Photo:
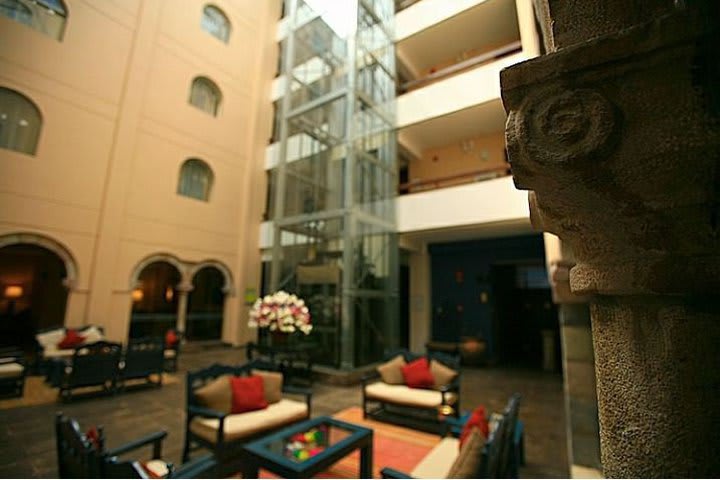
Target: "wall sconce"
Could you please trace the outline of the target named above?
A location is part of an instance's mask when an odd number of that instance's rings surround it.
[[[165,298],[167,302],[171,302],[172,301],[174,296],[174,292],[172,287],[168,286],[165,291]]]
[[[137,288],[132,291],[131,296],[133,302],[138,302],[142,301],[144,297],[144,293],[142,289],[141,288]]]
[[[4,296],[9,299],[14,300],[23,296],[24,291],[22,286],[18,285],[10,285],[5,287],[4,292]]]

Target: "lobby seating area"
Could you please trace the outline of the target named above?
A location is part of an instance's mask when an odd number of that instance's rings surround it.
[[[240,373],[242,379],[264,371],[277,374],[273,367],[258,361],[248,362],[240,349],[221,348],[210,352],[188,352],[179,365],[180,371],[188,371],[189,384],[184,396],[182,385],[171,384],[162,389],[138,389],[121,396],[88,398],[60,406],[55,404],[9,409],[0,408],[0,421],[5,422],[0,434],[0,442],[6,445],[10,438],[33,445],[26,453],[13,446],[1,454],[7,462],[0,470],[0,475],[14,474],[26,477],[50,477],[58,475],[57,452],[54,444],[55,434],[48,426],[58,411],[75,420],[85,428],[102,425],[111,451],[119,445],[146,439],[149,431],[157,430],[166,431],[162,459],[178,466],[171,478],[189,478],[196,474],[181,474],[187,462],[183,461],[184,438],[193,420],[215,420],[217,427],[212,433],[224,443],[227,427],[233,427],[232,414],[212,418],[211,409],[200,404],[209,400],[198,401],[197,393],[224,375]],[[371,428],[377,432],[374,471],[376,478],[385,467],[387,476],[403,471],[416,476],[423,473],[416,470],[442,453],[446,466],[453,463],[459,453],[458,440],[451,437],[453,432],[446,431],[447,437],[422,432],[373,419],[363,421],[362,394],[358,386],[338,386],[329,384],[326,378],[315,382],[312,394],[280,385],[283,399],[301,404],[305,410],[304,415],[280,424],[272,423],[279,415],[272,407],[242,414],[245,418],[238,425],[248,426],[252,422],[257,428],[234,439],[235,446],[263,438],[305,418],[327,415]],[[466,408],[484,404],[489,412],[502,412],[507,409],[508,400],[514,391],[523,391],[523,405],[531,405],[532,418],[522,417],[526,425],[527,464],[520,472],[520,476],[567,476],[567,460],[556,452],[549,452],[545,440],[554,444],[562,440],[564,421],[553,406],[562,399],[562,382],[558,376],[543,377],[535,372],[498,372],[472,369],[463,372],[458,392]],[[148,449],[127,452],[111,466],[123,469],[123,476],[143,478],[139,467],[160,456],[148,451],[152,442],[147,442]],[[427,444],[422,451],[414,452],[413,463],[397,463],[389,456],[394,444],[403,450],[408,437],[416,437]],[[207,435],[203,444],[202,432],[196,421],[192,438],[194,447],[190,466],[210,453],[218,460],[217,451]],[[331,472],[342,476],[356,476],[357,460],[349,457],[338,465],[352,466],[348,471],[335,469]],[[23,425],[13,418],[13,412],[27,412],[29,421]],[[237,464],[229,463],[223,475],[233,474],[242,470]],[[195,415],[190,420],[183,413],[192,409]],[[487,445],[492,446],[498,437],[492,437]],[[249,422],[249,415],[263,417]],[[465,419],[452,417],[455,423]]]

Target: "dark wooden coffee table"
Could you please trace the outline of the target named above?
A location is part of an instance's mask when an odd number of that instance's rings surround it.
[[[373,462],[373,430],[329,417],[321,416],[286,428],[247,444],[243,445],[242,460],[243,465],[242,470],[243,478],[258,478],[259,469],[263,468],[285,478],[309,478],[325,470],[355,450],[360,449],[359,478],[372,478]],[[313,440],[298,440],[305,434]],[[311,448],[297,448],[302,445]],[[299,452],[304,450],[308,456]]]

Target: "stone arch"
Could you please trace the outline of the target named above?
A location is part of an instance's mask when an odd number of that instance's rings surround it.
[[[188,274],[188,281],[191,282],[197,272],[206,267],[211,267],[215,268],[221,272],[225,281],[223,288],[223,293],[231,296],[235,295],[235,288],[234,283],[230,269],[222,262],[214,260],[205,260],[190,267]]]
[[[78,271],[77,262],[74,256],[66,246],[50,237],[40,234],[23,232],[3,235],[0,235],[0,248],[17,244],[26,244],[38,246],[46,249],[57,255],[63,262],[65,266],[66,274],[63,284],[68,289],[72,290],[77,287],[78,279]]]
[[[189,275],[188,268],[183,262],[173,255],[164,253],[157,254],[153,254],[144,258],[134,268],[130,277],[129,289],[132,290],[138,287],[139,277],[143,270],[149,265],[155,262],[164,262],[168,263],[176,268],[180,274],[181,278],[181,284],[187,284],[192,280],[192,275]]]

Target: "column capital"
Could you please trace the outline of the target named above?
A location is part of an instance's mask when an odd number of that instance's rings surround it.
[[[529,190],[532,225],[557,235],[571,246],[578,260],[570,275],[570,284],[574,293],[613,295],[681,294],[708,295],[720,292],[720,190],[717,179],[720,137],[716,86],[720,79],[711,54],[718,29],[697,10],[679,9],[630,28],[622,22],[617,23],[625,30],[560,49],[553,53],[508,68],[501,73],[502,95],[508,114],[506,137],[516,187]],[[558,7],[562,2],[545,1]],[[586,1],[594,9],[599,3]]]
[[[177,290],[179,294],[187,294],[192,291],[194,290],[194,286],[190,283],[184,282],[182,282],[176,286],[176,290]]]

